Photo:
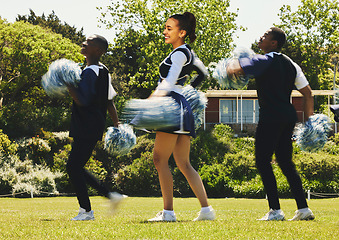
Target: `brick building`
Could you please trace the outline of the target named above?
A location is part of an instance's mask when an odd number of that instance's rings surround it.
[[[230,125],[236,132],[240,131],[244,131],[252,133],[254,132],[259,118],[259,108],[256,90],[210,90],[206,92],[206,96],[208,99],[208,105],[205,111],[205,127],[220,123],[224,123]],[[291,100],[296,110],[299,122],[304,122],[303,102],[303,98],[300,92],[296,90],[292,90]],[[311,90],[316,102],[318,96],[326,96],[328,100],[328,104],[330,105],[330,101],[334,94],[334,90]]]

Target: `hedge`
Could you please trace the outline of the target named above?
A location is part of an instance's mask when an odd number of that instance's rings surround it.
[[[191,162],[194,168],[199,172],[209,197],[244,197],[263,198],[265,194],[261,179],[255,166],[254,147],[254,139],[250,137],[234,137],[233,131],[229,126],[221,124],[208,131],[199,130],[196,138],[191,140]],[[47,132],[41,129],[35,137],[12,140],[0,130],[0,194],[13,193],[33,188],[37,191],[54,191],[70,193],[74,191],[69,183],[65,167],[71,147],[71,140],[66,132]],[[152,156],[155,134],[145,134],[141,132],[137,132],[138,137],[136,146],[127,155],[121,156],[108,154],[103,148],[103,142],[98,143],[89,162],[86,167],[107,184],[111,189],[133,196],[161,196],[157,173],[153,163]],[[332,136],[323,149],[315,153],[302,152],[295,144],[294,149],[294,160],[296,167],[300,174],[305,191],[310,190],[314,192],[333,193],[339,193],[339,135]],[[177,168],[171,156],[169,164],[173,174],[174,188],[174,195],[183,197],[194,196],[185,178]],[[277,180],[279,196],[284,197],[292,197],[287,180],[273,158],[272,164]],[[91,194],[96,194],[95,190],[91,190]]]

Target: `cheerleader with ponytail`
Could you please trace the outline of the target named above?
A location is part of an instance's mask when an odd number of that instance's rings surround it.
[[[155,91],[150,97],[153,98],[166,96],[170,97],[176,101],[180,107],[180,123],[176,126],[157,130],[153,155],[154,164],[158,172],[163,199],[164,206],[164,210],[158,213],[156,217],[148,220],[151,221],[177,221],[173,209],[173,178],[168,163],[169,158],[172,154],[179,169],[183,173],[200,203],[202,208],[198,217],[193,221],[202,220],[215,220],[215,213],[212,207],[208,205],[207,195],[201,179],[196,170],[191,166],[189,158],[190,152],[190,136],[195,137],[194,117],[190,106],[183,94],[183,86],[188,76],[192,71],[196,71],[198,75],[191,83],[191,87],[197,87],[205,77],[208,72],[202,62],[195,56],[191,48],[184,40],[189,39],[192,43],[196,38],[195,32],[196,24],[195,16],[192,13],[186,12],[183,14],[176,14],[172,16],[166,21],[163,33],[165,38],[165,43],[173,45],[173,50],[163,61],[160,65],[160,77],[158,85]]]

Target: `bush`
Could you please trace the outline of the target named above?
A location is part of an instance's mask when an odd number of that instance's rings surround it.
[[[8,137],[7,135],[3,133],[2,129],[0,129],[0,154],[3,154],[8,156],[16,153],[17,149],[17,144],[13,143],[12,142]]]
[[[237,153],[242,152],[246,154],[254,156],[255,148],[255,139],[250,137],[244,137],[242,138],[234,138],[232,141],[232,147],[230,151],[232,153]]]
[[[59,150],[59,152],[54,153],[53,160],[53,167],[51,168],[52,172],[60,172],[61,176],[57,179],[56,180],[56,188],[61,192],[69,193],[74,192],[73,187],[72,188],[70,181],[69,183],[69,178],[66,169],[66,164],[68,159],[69,153],[71,150],[71,144],[66,144],[63,148]]]
[[[261,198],[265,197],[265,193],[264,189],[260,175],[256,175],[255,177],[248,181],[236,182],[235,183],[233,187],[234,197]]]
[[[255,177],[258,173],[257,168],[256,170],[254,156],[241,152],[240,152],[236,154],[225,154],[223,164],[225,165],[231,179],[243,181],[247,181]]]
[[[208,165],[204,165],[199,171],[199,173],[204,184],[207,193],[209,197],[218,197],[233,196],[232,180],[230,179],[229,174],[227,167],[223,164],[221,164],[215,163],[217,164]]]
[[[225,141],[224,142],[225,138],[219,139],[210,131],[200,131],[196,138],[191,140],[191,146],[190,157],[191,163],[194,168],[198,169],[207,164],[221,163],[225,154],[230,151],[230,145],[231,141]]]
[[[15,155],[13,155],[9,157],[4,156],[0,156],[1,165],[0,174],[0,185],[1,193],[6,194],[13,193],[11,194],[16,194],[20,193],[24,196],[28,196],[33,188],[33,190],[35,195],[45,195],[47,194],[42,192],[52,193],[56,192],[56,187],[55,180],[62,175],[58,172],[52,173],[48,168],[41,166],[37,165],[33,165],[32,161],[28,160],[22,161]]]
[[[4,156],[0,154],[0,160],[1,164],[0,173],[0,190],[1,194],[10,194],[12,191],[12,187],[17,181],[17,174],[16,170],[13,167],[12,168],[10,163],[8,163],[8,158],[13,158],[12,156],[10,157]]]
[[[153,158],[151,152],[142,153],[140,158],[135,159],[131,165],[126,166],[119,170],[115,177],[116,185],[118,189],[126,194],[136,196],[151,196],[160,195],[160,188],[158,180],[158,175],[153,163]]]
[[[22,101],[24,102],[9,104],[4,106],[0,111],[0,115],[3,115],[0,119],[0,128],[3,128],[8,135],[12,138],[20,138],[24,136],[34,136],[39,130],[43,125],[46,130],[52,131],[61,131],[69,128],[70,122],[70,111],[67,107],[45,106],[36,106],[31,102],[27,100]]]
[[[21,159],[32,159],[34,164],[40,164],[46,166],[51,166],[51,158],[50,156],[51,148],[48,143],[48,142],[38,136],[37,137],[27,138],[20,139],[17,141],[19,146],[18,151],[19,154]]]
[[[321,179],[323,181],[339,181],[339,156],[335,155],[331,155],[322,153],[305,153],[295,156],[295,162],[299,170],[303,177],[309,180]]]
[[[51,194],[58,194],[56,187],[55,179],[61,177],[61,173],[53,173],[48,169],[44,167],[40,166],[35,166],[29,173],[19,175],[17,183],[13,187],[12,194],[21,194],[25,197],[33,191],[33,194],[39,196],[45,196]]]
[[[191,162],[193,166],[199,173],[209,196],[214,197],[264,197],[265,193],[261,179],[255,165],[254,148],[254,138],[235,138],[231,129],[226,125],[220,124],[210,131],[198,131],[197,138],[191,140]],[[66,171],[66,165],[71,147],[71,140],[68,136],[68,132],[50,132],[40,129],[37,137],[21,139],[14,143],[4,134],[0,132],[0,143],[2,147],[0,154],[0,193],[8,193],[34,189],[36,193],[42,189],[49,191],[56,189],[61,192],[74,192],[73,188],[70,183]],[[133,196],[157,196],[161,194],[158,175],[153,163],[153,151],[155,134],[142,134],[137,139],[137,145],[127,155],[109,155],[103,148],[104,141],[98,142],[86,167],[111,188]],[[315,192],[322,192],[335,193],[339,191],[339,162],[337,140],[338,134],[330,139],[322,150],[312,154],[301,151],[294,143],[294,161],[301,177],[305,191],[309,189]],[[192,191],[186,179],[176,166],[174,159],[170,156],[169,163],[170,168],[173,173],[174,191],[174,196],[194,196]],[[273,161],[272,165],[277,181],[279,197],[292,197],[288,182],[277,164]],[[97,194],[94,190],[90,188],[90,194]],[[32,174],[34,171],[39,172],[40,176]]]
[[[222,124],[218,124],[216,125],[215,125],[213,130],[212,133],[215,137],[221,140],[228,140],[234,137],[234,132],[232,128],[228,125]]]

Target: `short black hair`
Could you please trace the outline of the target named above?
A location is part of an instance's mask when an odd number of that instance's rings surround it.
[[[107,52],[108,46],[108,41],[103,36],[96,34],[95,34],[90,37],[91,38],[92,38],[91,40],[95,42],[95,43],[99,48],[105,52]]]
[[[277,27],[271,27],[272,40],[276,40],[278,44],[277,45],[277,50],[279,50],[280,51],[285,43],[286,43],[286,36],[285,32],[281,29]]]

